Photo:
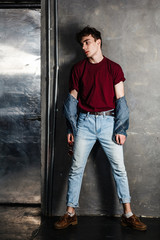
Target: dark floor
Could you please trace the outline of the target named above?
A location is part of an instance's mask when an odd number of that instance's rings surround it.
[[[39,240],[101,240],[105,239],[120,240],[160,240],[160,219],[150,218],[143,218],[142,221],[148,225],[148,230],[144,232],[123,228],[120,225],[120,218],[112,217],[98,216],[90,217],[82,216],[78,217],[79,224],[76,226],[72,226],[66,229],[62,230],[55,230],[53,227],[54,222],[58,219],[57,217],[47,218],[41,217],[40,208],[22,207],[8,207],[0,206],[0,240]]]

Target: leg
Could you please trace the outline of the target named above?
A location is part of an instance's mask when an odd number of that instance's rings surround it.
[[[123,147],[119,145],[116,144],[112,141],[113,127],[114,122],[112,117],[109,117],[108,120],[104,121],[105,117],[104,118],[100,125],[101,127],[99,131],[98,138],[109,160],[111,165],[114,178],[116,183],[117,191],[118,196],[120,201],[123,205],[124,213],[122,216],[121,221],[121,225],[125,227],[130,227],[137,230],[144,231],[147,229],[147,226],[142,222],[140,220],[137,216],[133,214],[131,209],[130,202],[130,195],[129,191],[128,180],[124,164],[123,151]]]
[[[74,152],[72,160],[72,165],[70,170],[68,182],[67,203],[67,211],[72,212],[73,212],[73,208],[78,207],[79,196],[80,192],[83,175],[83,174],[86,164],[88,156],[92,148],[96,141],[96,137],[94,133],[94,132],[91,131],[93,122],[88,119],[90,118],[85,115],[87,114],[81,114],[79,118],[78,129],[78,131],[75,139],[74,148],[73,152]]]
[[[131,213],[132,212],[130,203],[123,203],[123,208],[124,214]]]
[[[130,196],[128,182],[127,174],[125,169],[124,162],[123,152],[123,148],[121,145],[115,144],[112,140],[113,129],[114,121],[113,117],[104,116],[101,120],[101,128],[98,135],[98,139],[107,156],[112,168],[113,175],[116,183],[117,192],[120,202],[124,204],[128,203],[129,204],[130,202]],[[124,206],[126,212],[127,208],[129,211],[129,205],[125,205]]]
[[[67,200],[67,213],[63,216],[60,219],[60,220],[55,223],[54,226],[57,229],[63,229],[71,225],[75,225],[78,223],[74,208],[79,206],[78,205],[79,197],[81,186],[83,174],[86,164],[88,156],[93,146],[96,141],[96,136],[94,130],[95,128],[93,119],[91,119],[85,114],[80,114],[79,118],[78,127],[78,131],[75,140],[73,152],[72,164],[71,169],[69,175],[68,185]]]

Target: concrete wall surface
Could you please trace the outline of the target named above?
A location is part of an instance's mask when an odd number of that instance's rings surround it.
[[[56,144],[54,182],[54,192],[53,215],[61,215],[65,209],[65,199],[67,187],[67,178],[71,160],[67,155],[66,131],[65,122],[62,112],[62,106],[68,92],[68,84],[71,67],[77,62],[84,57],[79,46],[75,40],[75,33],[87,25],[93,26],[101,31],[103,40],[103,55],[120,64],[124,72],[126,78],[125,89],[126,96],[130,110],[130,127],[128,131],[128,138],[124,147],[125,163],[128,175],[131,195],[132,197],[132,209],[137,215],[152,216],[156,217],[160,216],[160,157],[160,150],[159,143],[160,135],[159,106],[160,108],[159,97],[160,88],[159,84],[160,68],[160,1],[156,0],[148,1],[150,0],[124,0],[120,1],[116,0],[83,0],[79,1],[73,0],[58,0],[59,40],[59,53],[60,57],[58,105],[58,110],[56,128]],[[121,214],[122,208],[118,201],[112,176],[108,162],[98,143],[96,144],[89,157],[85,171],[81,192],[79,214]]]

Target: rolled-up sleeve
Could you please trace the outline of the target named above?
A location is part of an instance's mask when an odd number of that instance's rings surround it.
[[[125,79],[123,71],[120,65],[116,64],[116,66],[113,71],[114,85],[115,85],[122,81],[124,82],[126,79]]]
[[[71,75],[69,83],[69,92],[70,92],[75,89],[78,93],[79,91],[79,76],[78,71],[74,66],[71,72]]]

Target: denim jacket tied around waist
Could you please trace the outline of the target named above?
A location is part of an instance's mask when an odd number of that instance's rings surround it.
[[[115,120],[113,134],[112,140],[116,143],[115,137],[117,134],[121,134],[126,136],[127,138],[127,134],[126,132],[129,126],[129,111],[125,97],[125,96],[122,97],[116,100],[115,115]],[[76,135],[77,129],[78,111],[78,100],[76,99],[69,93],[64,103],[63,109],[64,111],[64,115],[66,119],[67,125],[67,132],[69,133],[73,133],[74,137]]]

